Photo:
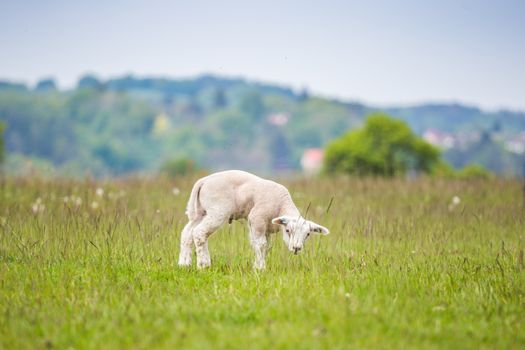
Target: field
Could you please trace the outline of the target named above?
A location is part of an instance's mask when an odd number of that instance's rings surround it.
[[[331,235],[310,237],[302,254],[295,256],[287,251],[279,235],[273,235],[265,272],[252,270],[253,255],[243,222],[227,225],[209,239],[213,266],[209,270],[181,269],[176,266],[180,231],[185,223],[184,208],[194,179],[136,179],[104,181],[82,180],[3,179],[0,191],[0,349],[70,348],[91,349],[212,348],[325,348],[334,349],[357,348],[415,348],[512,349],[525,348],[525,269],[523,259],[525,240],[525,213],[520,182],[508,180],[458,181],[421,178],[415,181],[347,178],[285,181],[298,207],[311,219],[331,229]]]

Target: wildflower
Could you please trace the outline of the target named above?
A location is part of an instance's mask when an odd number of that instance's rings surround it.
[[[96,210],[99,206],[98,202],[97,201],[93,201],[91,204],[91,208],[94,210]]]
[[[66,204],[70,201],[70,198],[68,196],[64,196],[63,199],[63,203]]]
[[[77,207],[81,205],[82,203],[82,199],[80,197],[76,197],[74,202]]]
[[[42,200],[40,197],[36,199],[34,203],[32,203],[31,208],[32,211],[35,215],[44,212],[45,208],[45,206],[42,202]]]
[[[156,214],[160,214],[160,209],[157,209],[156,212]]]
[[[99,188],[96,189],[96,194],[98,197],[102,197],[104,194],[104,189],[99,187]]]
[[[452,200],[448,207],[449,211],[455,210],[454,209],[455,207],[461,203],[461,199],[458,196],[454,196],[452,199]]]
[[[179,195],[180,193],[180,189],[176,187],[175,186],[172,190],[172,193],[175,195]]]

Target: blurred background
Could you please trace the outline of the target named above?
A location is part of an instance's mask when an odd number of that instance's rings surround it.
[[[397,175],[428,173],[440,176],[524,176],[525,167],[525,36],[525,1],[484,1],[451,0],[439,1],[263,1],[94,1],[88,2],[52,1],[0,2],[0,154],[3,172],[9,175],[30,174],[103,177],[164,172],[173,175],[196,171],[238,168],[263,174],[334,173]]]

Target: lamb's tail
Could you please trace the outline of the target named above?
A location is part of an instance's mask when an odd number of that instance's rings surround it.
[[[199,179],[193,187],[187,204],[186,213],[190,221],[194,221],[201,217],[206,213],[204,209],[201,205],[199,199],[201,189],[204,183],[203,179]]]

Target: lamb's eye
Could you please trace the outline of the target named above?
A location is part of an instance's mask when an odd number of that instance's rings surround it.
[[[286,229],[286,233],[290,233],[290,230],[288,229]]]

